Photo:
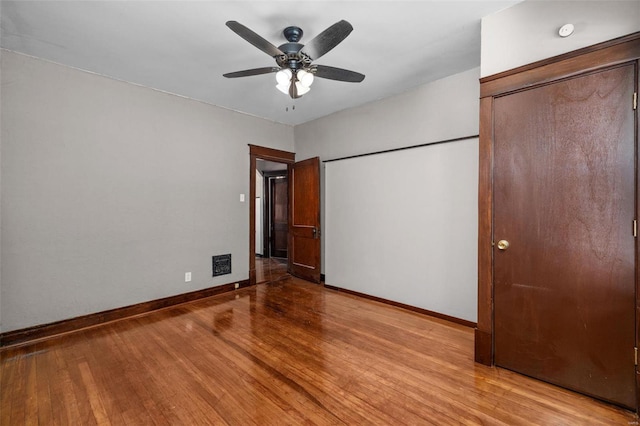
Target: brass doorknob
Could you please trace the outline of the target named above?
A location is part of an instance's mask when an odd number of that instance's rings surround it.
[[[501,250],[506,250],[509,246],[509,242],[506,240],[500,240],[497,244],[498,249]]]

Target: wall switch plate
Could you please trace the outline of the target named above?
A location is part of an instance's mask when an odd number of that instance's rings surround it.
[[[240,202],[245,202],[245,194],[240,194]]]
[[[185,282],[191,282],[192,278],[192,276],[191,272],[186,272],[185,275]]]

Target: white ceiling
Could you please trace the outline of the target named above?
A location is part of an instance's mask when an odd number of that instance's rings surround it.
[[[425,83],[478,66],[480,62],[480,18],[515,4],[520,0],[492,1],[253,1],[2,1],[0,45],[4,48],[118,79],[138,84],[286,124],[295,125],[342,110],[400,93]],[[314,63],[349,69],[367,75],[363,83],[348,83],[317,78],[308,94],[294,101],[276,89],[274,74],[232,79],[223,78],[222,73],[275,65],[275,61],[227,28],[225,22],[232,19],[240,22],[277,46],[285,42],[282,31],[286,26],[295,25],[304,29],[303,44],[340,19],[348,20],[355,29],[341,44]]]

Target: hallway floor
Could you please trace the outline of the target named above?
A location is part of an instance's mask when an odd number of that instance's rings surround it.
[[[288,275],[287,270],[287,264],[288,262],[286,258],[279,258],[275,257],[265,258],[256,256],[256,282],[261,283],[277,281]]]

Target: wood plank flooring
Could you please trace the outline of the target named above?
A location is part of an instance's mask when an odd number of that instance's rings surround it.
[[[546,425],[557,424],[619,425],[638,424],[636,414],[499,368],[490,368],[473,362],[473,334],[472,329],[293,279],[251,287],[32,344],[1,350],[0,424],[144,425],[149,424],[193,425],[200,424],[260,425],[421,424],[455,425],[464,424]]]
[[[255,264],[256,266],[256,283],[263,283],[279,280],[288,275],[287,268],[287,258],[278,258],[274,257],[268,258],[264,258],[256,256]]]

